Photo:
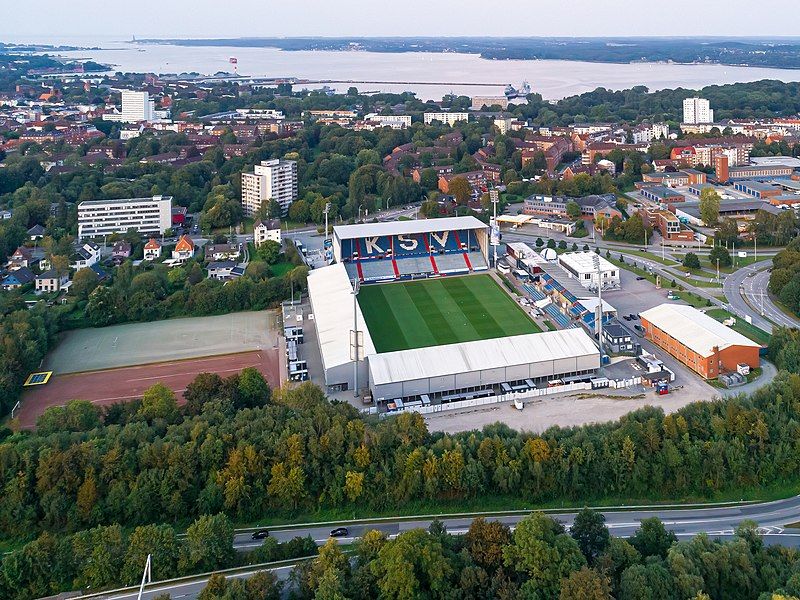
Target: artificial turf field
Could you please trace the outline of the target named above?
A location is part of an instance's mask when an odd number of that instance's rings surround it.
[[[377,352],[385,352],[540,332],[541,330],[491,276],[484,274],[362,286],[358,295],[359,304]]]

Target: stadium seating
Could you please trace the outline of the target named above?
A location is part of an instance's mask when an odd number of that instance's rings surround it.
[[[569,318],[562,313],[554,304],[549,304],[543,309],[562,329],[575,328],[576,326],[571,322]]]
[[[545,295],[534,287],[533,285],[529,284],[523,284],[523,288],[531,297],[535,301],[539,301],[545,299]]]
[[[342,240],[342,261],[351,277],[356,277],[362,282],[384,281],[422,276],[463,274],[488,269],[488,264],[478,245],[473,232],[461,231],[448,231],[431,234],[414,234]]]

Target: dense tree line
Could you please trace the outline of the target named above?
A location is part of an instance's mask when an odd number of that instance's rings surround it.
[[[795,238],[782,250],[773,257],[773,267],[770,274],[769,283],[769,291],[777,296],[780,301],[790,310],[800,315],[800,239]],[[784,211],[789,213],[794,211]]]
[[[800,591],[800,555],[795,549],[765,547],[752,522],[743,523],[730,541],[715,540],[704,534],[679,543],[657,518],[643,520],[640,528],[630,540],[611,537],[602,515],[587,509],[579,512],[569,532],[557,520],[538,512],[525,517],[512,532],[507,525],[481,518],[474,520],[465,535],[452,535],[436,520],[428,530],[416,529],[403,532],[393,541],[378,531],[369,531],[356,544],[353,559],[344,554],[333,539],[320,548],[318,557],[295,568],[290,581],[293,597],[300,599],[339,598],[345,600],[391,599],[504,600],[769,600],[794,598]],[[217,575],[203,592],[203,600],[225,599],[236,585]]]
[[[128,532],[117,524],[90,528],[71,535],[55,536],[46,532],[17,551],[7,554],[0,564],[0,595],[7,599],[29,600],[75,589],[97,590],[130,586],[140,583],[148,554],[152,555],[152,577],[154,581],[234,567],[317,555],[317,544],[309,537],[298,537],[282,544],[269,537],[263,545],[251,551],[238,553],[233,547],[234,529],[230,520],[223,514],[201,516],[190,525],[183,537],[169,524],[139,526]],[[265,573],[246,585],[250,588],[264,585],[277,587],[273,577]]]
[[[455,435],[428,432],[422,417],[411,413],[373,423],[347,404],[329,403],[319,389],[309,384],[277,393],[273,399],[259,402],[240,390],[241,381],[201,376],[187,390],[188,405],[180,412],[149,419],[136,403],[101,410],[85,403],[46,412],[38,432],[15,434],[0,445],[0,530],[6,537],[20,537],[38,530],[69,531],[118,522],[126,526],[177,521],[222,511],[238,520],[270,515],[304,514],[322,507],[355,507],[375,512],[405,506],[416,501],[436,503],[504,496],[537,503],[557,499],[576,501],[616,497],[628,498],[710,496],[719,491],[795,482],[798,463],[797,409],[800,396],[800,376],[783,372],[769,385],[749,397],[693,404],[667,416],[657,408],[646,408],[627,415],[618,422],[574,428],[553,428],[542,434],[519,433],[501,425]],[[89,479],[95,493],[89,510],[79,511],[75,500]]]

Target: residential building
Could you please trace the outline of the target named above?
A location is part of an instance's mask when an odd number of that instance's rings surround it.
[[[63,288],[69,283],[69,278],[68,273],[59,274],[56,270],[51,269],[36,277],[35,282],[35,288],[36,292],[43,293],[59,292]]]
[[[77,241],[72,254],[70,268],[76,271],[86,268],[91,268],[99,262],[101,254],[100,247],[96,244],[89,241],[83,242]]]
[[[738,365],[745,364],[754,369],[759,367],[760,363],[759,355],[760,345],[709,316],[690,306],[672,303],[665,303],[645,311],[640,315],[645,337],[706,379],[715,379],[722,373],[737,371]]]
[[[155,115],[154,100],[150,98],[149,92],[145,91],[121,90],[121,96],[122,108],[120,113],[108,113],[103,115],[103,120],[127,123],[150,122],[155,120]]]
[[[262,161],[259,165],[255,165],[253,173],[242,173],[242,204],[245,215],[251,216],[259,210],[264,202],[274,200],[280,205],[282,213],[286,214],[290,205],[298,196],[297,162],[289,160],[274,159],[272,160]]]
[[[705,124],[714,122],[714,113],[710,106],[709,100],[697,97],[688,98],[683,101],[683,122],[689,124]]]
[[[195,249],[195,245],[192,239],[187,235],[182,235],[172,252],[172,258],[180,262],[184,262],[190,259],[194,256]]]
[[[375,113],[371,113],[364,116],[364,121],[376,123],[379,127],[390,127],[394,129],[403,129],[411,126],[411,115],[382,115]]]
[[[257,221],[254,225],[254,243],[256,247],[269,240],[274,241],[281,245],[282,240],[281,235],[281,222],[276,219],[265,221]]]
[[[669,136],[669,126],[664,123],[656,123],[654,124],[644,123],[631,130],[632,139],[634,144],[648,143],[655,139],[667,139]]]
[[[487,188],[486,174],[482,171],[474,171],[463,173],[452,173],[440,175],[438,183],[439,190],[445,194],[450,194],[450,183],[457,178],[462,178],[467,180],[471,187],[473,197],[479,197]]]
[[[0,289],[7,290],[17,289],[34,281],[35,277],[34,273],[27,267],[22,267],[13,271],[12,271],[1,280],[0,281]]]
[[[451,126],[460,121],[469,121],[469,114],[465,112],[426,112],[423,116],[423,120],[425,124],[430,124],[434,121],[438,121],[444,124]]]
[[[226,260],[222,261],[215,261],[211,262],[207,265],[208,279],[227,280],[232,278],[232,273],[236,266],[236,262],[232,260]]]
[[[82,202],[78,205],[78,238],[91,238],[118,233],[125,233],[131,228],[142,234],[162,234],[172,226],[171,196],[154,196],[150,198],[140,198],[86,201]]]
[[[794,171],[794,167],[786,165],[765,165],[763,166],[755,165],[749,166],[730,166],[728,170],[730,180],[741,179],[751,179],[777,177],[790,177]]]
[[[143,252],[143,256],[144,260],[154,260],[160,257],[161,253],[161,245],[155,238],[150,238],[144,246]]]
[[[571,278],[577,279],[582,287],[596,290],[599,284],[605,289],[616,289],[620,287],[620,269],[593,251],[584,251],[582,252],[572,252],[563,254],[558,257],[558,263],[561,268],[568,273]]]
[[[240,244],[234,243],[230,243],[226,244],[207,244],[204,249],[205,261],[224,261],[238,259],[241,254],[241,248]]]
[[[130,257],[132,248],[130,243],[124,240],[120,240],[115,243],[112,248],[112,259],[116,262],[122,262]]]
[[[17,269],[31,267],[34,261],[33,256],[33,249],[23,246],[19,246],[14,252],[9,259],[9,270],[13,271]]]
[[[41,239],[44,237],[46,230],[41,224],[37,224],[28,229],[27,233],[31,241],[36,241]]]

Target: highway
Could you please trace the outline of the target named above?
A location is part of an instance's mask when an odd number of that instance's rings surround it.
[[[726,277],[723,283],[723,289],[726,297],[737,313],[751,315],[754,325],[770,333],[774,325],[789,327],[800,327],[800,321],[789,316],[774,304],[768,293],[769,270],[772,266],[772,260],[755,263],[741,269]]]
[[[800,546],[800,530],[786,529],[787,524],[800,521],[800,495],[786,499],[761,503],[741,503],[721,505],[693,505],[684,509],[651,507],[616,508],[602,511],[612,535],[620,537],[631,536],[637,529],[642,519],[656,516],[683,541],[704,532],[714,537],[729,538],[744,519],[758,522],[765,543],[796,547]],[[382,531],[391,538],[411,529],[428,527],[433,519],[427,517],[415,519],[388,519],[366,523],[330,523],[270,528],[270,535],[282,543],[294,537],[310,535],[319,544],[325,543],[332,528],[347,525],[350,536],[337,539],[342,543],[352,543],[367,531],[374,529]],[[149,600],[160,594],[169,593],[173,599],[183,598],[190,600],[197,597],[204,587],[206,578],[202,577],[195,581],[155,582],[148,585],[142,598]],[[473,517],[441,518],[449,532],[455,534],[465,534]],[[249,531],[235,534],[234,545],[240,551],[250,550],[263,542],[252,540]],[[490,520],[497,520],[513,528],[528,512],[515,513],[486,516]],[[89,596],[109,600],[134,600],[138,592],[126,590]],[[575,511],[550,513],[569,527],[574,519]],[[285,580],[291,571],[291,566],[284,565],[272,569],[280,579]],[[230,576],[237,578],[247,578],[260,570],[253,568]]]

